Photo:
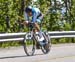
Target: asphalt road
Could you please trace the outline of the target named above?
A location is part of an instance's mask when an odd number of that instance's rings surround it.
[[[26,56],[26,54],[24,52],[23,47],[18,47],[4,48],[0,48],[0,62],[75,62],[75,44],[60,44],[56,45],[52,45],[51,50],[49,54],[43,54],[41,50],[36,50],[34,56]]]

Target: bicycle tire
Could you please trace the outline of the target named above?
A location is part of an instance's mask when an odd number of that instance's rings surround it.
[[[27,40],[25,35],[23,42],[23,44],[24,50],[27,56],[31,56],[34,55],[35,49],[35,42],[33,38],[33,36],[30,40],[29,37]],[[33,42],[29,44],[28,41]],[[28,34],[27,32],[26,35]],[[28,51],[31,50],[30,52]],[[30,48],[32,49],[29,49]]]
[[[48,34],[44,33],[42,33],[46,42],[48,42],[44,45],[41,45],[41,49],[44,54],[46,54],[50,52],[51,48],[51,41]]]

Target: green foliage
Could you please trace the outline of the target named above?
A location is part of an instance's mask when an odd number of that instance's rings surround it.
[[[23,14],[22,5],[23,7],[22,2],[24,5],[23,10],[25,6],[26,7],[28,5],[32,5],[31,2],[32,4],[31,0],[24,0],[26,1],[18,0],[1,0],[0,3],[0,32],[6,32],[6,29],[8,33],[9,32],[19,32],[20,28],[19,24],[20,25],[18,22],[18,20],[20,21],[22,20],[18,19],[18,16],[24,17],[23,16]],[[65,21],[66,19],[67,21],[64,23],[63,22],[63,21],[61,17],[61,13],[59,12],[62,10],[56,10],[56,12],[51,12],[56,9],[50,5],[50,1],[48,0],[38,0],[38,1],[33,4],[36,5],[38,7],[39,7],[43,14],[46,14],[48,10],[48,8],[50,8],[50,12],[46,15],[44,16],[43,23],[45,23],[46,25],[43,24],[43,27],[50,31],[59,31],[60,29],[67,30],[72,30],[70,29],[74,30],[75,28],[75,21],[74,23],[75,17],[75,4],[72,5],[72,7],[71,11],[69,11],[68,15],[69,15],[68,17],[68,21],[67,19],[67,16],[64,16]],[[10,20],[10,27],[11,28],[7,29],[6,22],[6,16],[9,16]],[[75,1],[73,0],[73,4]],[[24,30],[22,29],[22,31],[26,31]],[[69,13],[71,14],[70,16],[69,14]],[[16,22],[16,26],[15,24]],[[15,26],[15,30],[14,28]]]
[[[27,31],[26,27],[25,27],[22,25],[21,24],[22,20],[17,16],[19,16],[24,18],[23,11],[24,13],[24,8],[29,5],[31,5],[35,7],[35,6],[39,8],[42,12],[42,13],[47,15],[44,16],[42,23],[43,30],[47,30],[46,29],[49,31],[61,31],[59,30],[63,31],[62,30],[68,31],[71,30],[75,30],[75,0],[73,0],[72,4],[73,2],[73,4],[70,11],[69,10],[66,16],[66,13],[62,19],[61,10],[61,8],[60,10],[61,6],[60,8],[56,6],[56,8],[52,6],[51,6],[50,2],[51,4],[50,0],[37,0],[37,2],[34,2],[32,5],[32,0],[0,0],[0,33],[13,32]],[[6,17],[8,16],[10,21],[9,22],[10,27],[8,29],[6,22]],[[62,38],[64,39],[59,40],[59,41],[60,44],[63,40],[63,43],[67,42],[67,39]],[[5,46],[5,43],[1,44],[3,43],[0,43],[0,46]],[[57,43],[56,40],[58,41],[57,39],[55,40],[54,38],[54,43]],[[50,13],[46,14],[47,12],[49,8],[49,12]],[[7,46],[11,43],[8,44],[7,42],[6,46]],[[74,41],[75,40],[71,41],[74,42]],[[14,44],[13,42],[12,44]]]

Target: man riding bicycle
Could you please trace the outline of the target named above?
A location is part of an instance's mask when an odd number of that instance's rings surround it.
[[[26,21],[25,20],[23,24],[27,25],[31,22],[33,23],[35,27],[38,32],[40,37],[39,40],[39,41],[43,41],[44,39],[44,37],[42,35],[39,24],[37,23],[41,23],[42,18],[43,20],[43,15],[39,9],[38,8],[34,8],[34,7],[29,6],[25,8],[24,16]],[[30,22],[29,20],[30,17],[32,17],[32,19]]]

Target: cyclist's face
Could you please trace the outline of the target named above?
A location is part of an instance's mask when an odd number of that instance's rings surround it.
[[[32,12],[28,12],[28,15],[31,16],[32,16]]]

